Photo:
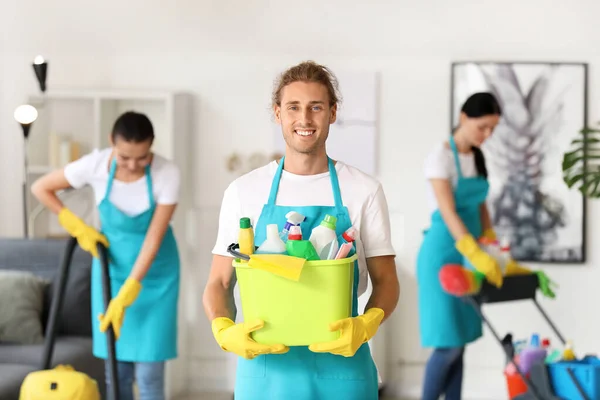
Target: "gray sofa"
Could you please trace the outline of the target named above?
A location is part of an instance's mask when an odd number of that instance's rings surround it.
[[[97,381],[103,398],[105,398],[105,385],[104,362],[92,355],[90,291],[91,256],[76,246],[72,261],[63,302],[57,321],[55,341],[51,366],[68,363],[78,371],[84,372]],[[43,298],[43,309],[40,315],[43,333],[46,328],[52,299],[57,293],[59,267],[64,257],[67,241],[59,239],[0,239],[0,270],[27,271],[50,282],[44,289]],[[0,400],[17,400],[22,382],[28,373],[41,369],[44,350],[44,344],[18,344],[0,341]]]

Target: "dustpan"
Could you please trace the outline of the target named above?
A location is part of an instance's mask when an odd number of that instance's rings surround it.
[[[248,262],[248,266],[251,268],[262,270],[296,282],[300,280],[301,273],[307,260],[303,258],[280,254],[257,254],[247,255],[235,250],[240,248],[238,244],[231,244],[227,249],[229,253],[235,257]]]

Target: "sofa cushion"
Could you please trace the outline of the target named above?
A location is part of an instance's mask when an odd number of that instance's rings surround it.
[[[35,239],[1,238],[0,243],[0,269],[24,271],[31,272],[39,276],[52,280],[52,284],[47,288],[42,319],[45,328],[49,312],[52,297],[55,293],[58,283],[58,271],[64,256],[67,243],[67,239]],[[90,282],[91,264],[92,258],[89,253],[76,246],[71,265],[69,278],[67,283],[65,299],[57,323],[57,335],[66,335],[91,336]]]
[[[23,381],[28,374],[36,369],[36,367],[28,365],[24,365],[9,363],[5,364],[0,364],[0,399],[18,399],[21,385]]]
[[[71,336],[84,336],[91,337],[92,333],[91,318],[91,266],[73,265],[70,270],[63,301],[62,308],[57,321],[57,334]],[[49,289],[47,302],[50,304],[53,296],[57,294],[58,284],[58,276],[51,284]]]
[[[43,307],[45,289],[50,282],[27,272],[11,271],[0,271],[0,341],[24,344],[38,344],[43,342],[43,334],[41,318]]]

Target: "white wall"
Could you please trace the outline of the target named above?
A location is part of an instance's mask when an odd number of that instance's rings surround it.
[[[38,52],[49,58],[49,87],[92,87],[177,88],[193,92],[197,97],[196,112],[197,139],[196,156],[198,227],[197,305],[196,327],[191,330],[194,356],[190,368],[190,384],[197,388],[230,384],[226,355],[216,349],[200,303],[216,227],[216,215],[224,188],[233,177],[224,171],[224,158],[233,151],[250,152],[271,146],[269,104],[272,81],[280,70],[303,59],[314,59],[336,69],[374,69],[381,72],[380,174],[389,200],[402,290],[400,305],[387,326],[387,337],[391,347],[387,381],[402,393],[418,395],[426,351],[419,349],[414,262],[422,231],[428,220],[420,163],[433,142],[447,135],[449,116],[449,77],[451,61],[467,59],[581,61],[590,62],[590,122],[599,119],[598,98],[594,89],[600,77],[593,64],[600,61],[598,48],[600,3],[593,0],[571,0],[553,4],[543,0],[394,2],[337,0],[325,2],[309,0],[297,3],[262,1],[237,2],[132,0],[125,3],[112,0],[103,2],[3,0],[0,17],[0,181],[3,187],[0,203],[0,236],[21,235],[20,195],[22,140],[19,126],[11,119],[14,108],[37,89],[30,62]],[[559,326],[583,353],[600,350],[596,339],[600,324],[591,309],[595,305],[592,293],[600,280],[600,272],[594,265],[600,257],[591,244],[586,266],[544,266],[560,283],[561,299],[543,303]],[[487,337],[468,349],[465,390],[469,398],[505,398],[501,369],[503,357],[499,347]],[[525,336],[532,331],[549,332],[531,304],[492,306],[488,313],[497,328]],[[589,206],[588,244],[594,243],[599,213],[596,202]]]

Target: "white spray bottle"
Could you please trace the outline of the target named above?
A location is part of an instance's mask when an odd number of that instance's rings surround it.
[[[284,227],[279,236],[284,243],[287,242],[290,229],[292,226],[296,226],[305,220],[305,216],[295,211],[291,211],[286,214],[287,221]]]

